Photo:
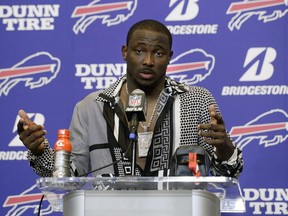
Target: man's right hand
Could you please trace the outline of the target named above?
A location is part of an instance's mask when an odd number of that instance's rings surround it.
[[[17,125],[17,132],[21,141],[27,148],[31,150],[31,152],[35,155],[41,155],[44,151],[44,143],[46,131],[45,131],[43,126],[39,125],[37,125],[28,117],[27,113],[23,110],[19,110],[17,114],[21,117]]]

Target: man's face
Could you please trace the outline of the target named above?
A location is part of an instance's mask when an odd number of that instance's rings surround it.
[[[137,86],[142,87],[155,87],[159,83],[163,83],[165,79],[166,70],[173,53],[170,48],[169,39],[165,34],[147,30],[138,30],[133,33],[128,45],[128,47],[124,46],[122,48],[122,53],[123,57],[127,62],[127,75],[130,81],[134,81]]]

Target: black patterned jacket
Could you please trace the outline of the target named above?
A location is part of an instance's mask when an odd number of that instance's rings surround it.
[[[196,86],[188,86],[177,82],[167,77],[166,80],[165,88],[161,95],[156,114],[157,118],[152,141],[147,157],[145,169],[137,167],[136,171],[136,175],[150,176],[157,176],[159,170],[170,170],[172,156],[177,148],[182,145],[199,145],[204,147],[209,156],[211,175],[216,175],[236,177],[242,172],[243,166],[242,151],[236,147],[233,156],[227,161],[217,161],[214,147],[207,144],[198,134],[197,125],[210,122],[210,116],[208,110],[209,105],[214,104],[219,112],[218,106],[214,98],[208,90],[204,88]],[[90,94],[76,105],[74,111],[70,127],[70,134],[73,147],[71,159],[71,166],[75,175],[82,175],[98,169],[119,160],[120,161],[98,171],[93,172],[94,176],[101,174],[113,174],[117,176],[122,176],[131,175],[131,154],[125,157],[123,155],[129,145],[129,131],[123,106],[120,99],[119,94],[122,86],[126,80],[125,75],[108,88],[104,90],[94,92]],[[46,148],[43,155],[37,157],[28,152],[28,158],[35,172],[41,176],[52,176],[54,153],[46,140]]]

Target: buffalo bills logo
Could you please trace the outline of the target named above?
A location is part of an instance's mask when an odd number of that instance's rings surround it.
[[[247,1],[240,2],[236,2],[231,4],[226,13],[227,14],[235,14],[229,23],[228,26],[231,31],[235,28],[238,30],[240,29],[244,22],[246,22],[250,17],[254,16],[258,16],[258,20],[261,21],[261,20],[265,23],[269,22],[274,21],[284,16],[288,13],[288,0],[245,0]]]
[[[200,49],[191,49],[179,55],[170,62],[170,64],[167,69],[167,75],[168,75],[172,78],[180,82],[184,83],[188,85],[192,85],[202,81],[208,77],[211,74],[215,64],[215,58],[212,54],[207,54],[204,50]]]
[[[106,1],[95,0],[88,4],[88,5],[76,7],[72,14],[71,18],[80,18],[73,27],[74,34],[78,34],[79,32],[84,33],[89,25],[90,25],[97,20],[101,20],[101,23],[104,25],[110,26],[119,24],[125,21],[134,14],[134,12],[137,6],[137,0],[129,1],[114,1],[112,2],[108,1],[104,3]]]
[[[242,149],[249,143],[257,141],[257,143],[266,147],[274,146],[278,144],[282,143],[286,141],[288,137],[287,130],[288,132],[288,114],[284,110],[278,109],[274,109],[260,115],[243,126],[238,126],[232,127],[230,133],[231,137],[238,137],[235,141],[240,149]]]
[[[40,200],[43,194],[39,193],[39,189],[37,189],[36,185],[34,185],[29,188],[21,193],[21,194],[9,196],[6,199],[4,204],[3,205],[4,208],[10,207],[11,209],[4,215],[9,216],[15,216],[25,214],[29,215],[33,215],[37,214]],[[52,213],[53,213],[53,209],[51,205],[46,201],[42,203],[41,211],[41,215],[48,215]],[[43,199],[46,200],[46,198]]]
[[[10,68],[6,68],[2,69],[0,67],[0,96],[4,94],[7,96],[11,89],[19,83],[23,82],[25,86],[31,89],[38,88],[46,85],[56,78],[60,70],[61,63],[59,59],[46,52],[40,52],[29,56],[24,59]]]

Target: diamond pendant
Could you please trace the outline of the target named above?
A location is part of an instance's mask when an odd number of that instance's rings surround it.
[[[148,153],[152,140],[153,134],[153,132],[146,132],[148,131],[144,132],[138,133],[138,147],[139,157],[146,157]]]

